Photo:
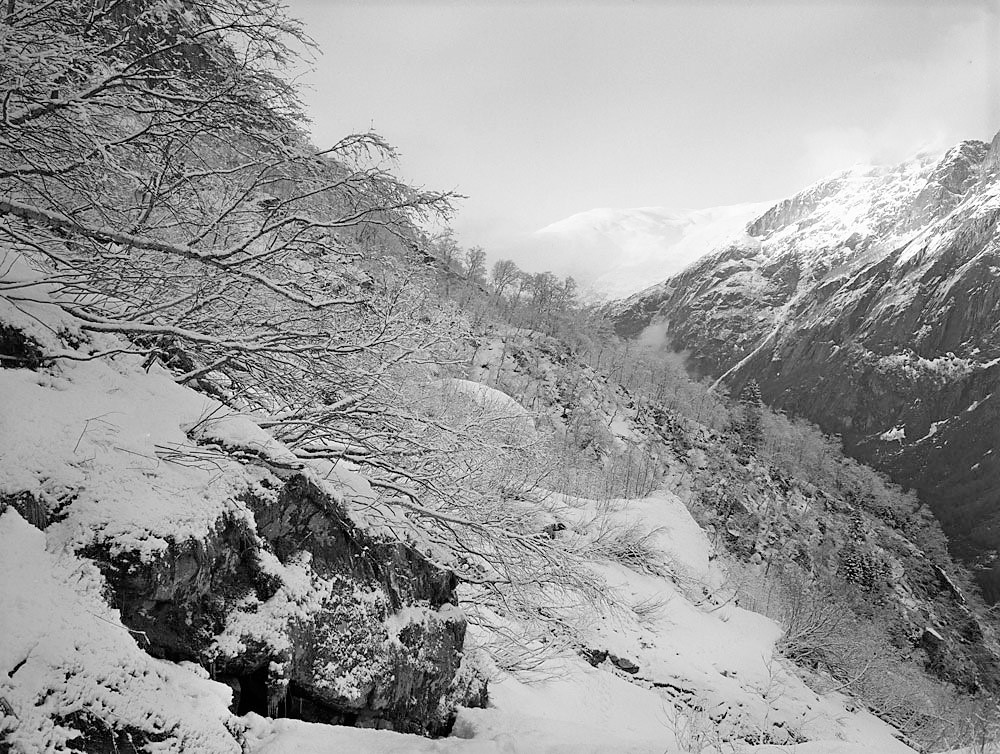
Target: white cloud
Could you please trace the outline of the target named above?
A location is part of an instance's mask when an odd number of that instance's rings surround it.
[[[893,106],[887,115],[866,125],[832,125],[803,135],[802,169],[817,178],[858,163],[894,163],[922,151],[941,151],[964,139],[989,139],[1000,126],[1000,96],[997,80],[1000,50],[993,42],[997,34],[998,16],[994,13],[981,12],[974,20],[957,23],[945,28],[938,44],[919,60],[896,61],[872,68],[871,75],[881,80],[886,96],[891,98]]]

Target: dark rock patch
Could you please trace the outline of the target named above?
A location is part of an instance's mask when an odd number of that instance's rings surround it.
[[[155,733],[128,726],[122,726],[107,722],[82,710],[54,720],[56,724],[78,731],[80,735],[66,743],[66,751],[81,752],[88,754],[139,754],[148,750],[149,745],[167,740],[170,736],[170,732]]]
[[[37,369],[43,366],[46,362],[42,348],[37,342],[19,329],[7,324],[0,322],[0,368],[18,368]]]
[[[0,494],[0,514],[9,506],[12,507],[31,525],[43,530],[49,525],[50,521],[48,506],[34,495],[27,491],[6,495]]]
[[[123,623],[140,634],[139,643],[152,656],[173,661],[201,662],[211,640],[224,627],[229,605],[252,590],[262,601],[274,594],[279,585],[260,568],[254,536],[242,521],[224,517],[206,539],[170,543],[165,553],[144,563],[134,551],[112,556],[106,544],[87,548],[80,554],[96,561],[114,594],[114,605],[120,610]]]

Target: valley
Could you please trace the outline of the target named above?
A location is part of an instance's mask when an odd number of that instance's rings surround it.
[[[676,277],[615,306],[619,332],[636,335],[653,321],[663,321],[671,347],[687,352],[694,370],[720,377],[736,391],[749,379],[757,380],[769,405],[817,423],[825,432],[842,437],[847,453],[886,471],[899,483],[916,489],[941,520],[957,554],[975,569],[987,597],[996,600],[998,529],[995,403],[1000,352],[997,324],[997,169],[1000,143],[964,142],[940,156],[923,156],[891,168],[860,168],[833,176],[774,206],[747,227],[746,236],[706,257]]]
[[[1000,142],[966,141],[942,154],[923,152],[895,167],[851,167],[781,201],[680,211],[659,207],[581,211],[532,234],[550,264],[535,268],[464,241],[455,218],[465,196],[405,179],[400,149],[372,128],[322,144],[309,122],[299,75],[316,47],[305,24],[274,0],[11,0],[0,15],[0,753],[290,754],[294,752],[588,754],[986,754],[1000,746],[1000,618],[996,610],[1000,516],[995,442],[1000,346],[997,227],[1000,216]],[[481,41],[454,17],[481,9],[425,7],[405,38],[427,52],[420,30]],[[372,46],[408,9],[375,4]],[[428,80],[443,87],[465,70],[451,59]],[[372,57],[372,83],[408,74]],[[336,6],[338,33],[368,7]]]

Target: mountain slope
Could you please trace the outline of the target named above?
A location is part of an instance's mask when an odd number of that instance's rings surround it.
[[[753,377],[770,404],[816,422],[828,433],[842,435],[848,452],[889,472],[900,483],[917,488],[942,521],[955,552],[977,568],[988,598],[1000,598],[1000,499],[1000,464],[994,451],[1000,438],[1000,229],[1000,186],[997,181],[1000,135],[991,143],[964,141],[941,156],[920,155],[894,167],[858,167],[835,175],[772,207],[747,228],[747,234],[671,279],[615,306],[618,331],[635,336],[655,320],[667,323],[670,345],[687,351],[695,368],[721,377],[735,389]]]
[[[633,605],[628,613],[594,602],[579,651],[548,659],[538,670],[552,680],[533,685],[510,673],[494,672],[489,709],[458,709],[453,738],[432,740],[402,733],[448,731],[430,726],[460,703],[483,704],[459,692],[466,617],[456,604],[455,575],[433,564],[443,554],[427,539],[418,539],[404,515],[385,519],[370,483],[347,463],[300,462],[255,422],[259,417],[226,409],[209,397],[179,385],[159,365],[146,370],[133,354],[88,361],[94,350],[116,344],[110,337],[88,341],[36,291],[38,301],[16,307],[0,297],[5,357],[13,342],[50,350],[60,344],[82,358],[58,365],[0,369],[0,427],[0,571],[17,577],[0,579],[0,751],[228,752],[359,751],[517,752],[704,751],[703,744],[774,744],[760,751],[800,751],[796,743],[809,740],[816,753],[912,752],[896,731],[838,693],[812,691],[775,649],[781,627],[763,616],[736,606],[713,546],[677,495],[664,489],[641,499],[599,501],[549,494],[536,501],[555,521],[550,540],[585,542],[640,527],[658,569],[598,554],[586,562],[589,572]],[[458,386],[530,423],[527,411],[509,395],[463,380]],[[639,440],[643,426],[623,416],[612,429]],[[520,636],[526,633],[515,617],[502,616]],[[392,535],[409,531],[415,539],[405,545]],[[487,637],[470,623],[475,640]],[[329,722],[380,729],[364,731]]]
[[[726,206],[697,210],[652,207],[629,209],[596,209],[576,214],[538,230],[529,238],[528,245],[544,256],[546,264],[556,273],[573,275],[585,290],[590,289],[597,295],[612,297],[626,296],[642,289],[652,280],[662,279],[679,271],[733,235],[741,232],[747,224],[770,205],[757,203]]]

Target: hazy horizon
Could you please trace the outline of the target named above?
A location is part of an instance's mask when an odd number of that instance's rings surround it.
[[[990,139],[1000,125],[996,43],[1000,18],[995,2],[956,2],[943,6],[904,2],[685,2],[467,3],[339,2],[291,0],[291,13],[303,20],[322,53],[302,82],[316,142],[325,145],[350,132],[374,128],[401,150],[400,173],[418,184],[467,194],[452,224],[464,245],[484,245],[491,258],[509,254],[528,267],[545,265],[523,249],[525,235],[572,215],[596,208],[662,207],[699,209],[783,198],[830,173],[860,162],[896,162],[921,149],[942,149],[964,139]]]

